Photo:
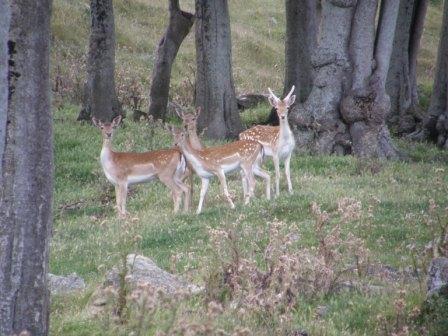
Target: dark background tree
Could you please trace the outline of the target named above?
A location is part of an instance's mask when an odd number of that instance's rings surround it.
[[[52,224],[53,171],[52,116],[50,108],[49,59],[51,0],[14,0],[6,4],[11,4],[11,16],[8,45],[9,80],[5,81],[4,68],[0,67],[0,90],[8,89],[9,97],[7,109],[2,94],[0,115],[6,115],[7,123],[0,123],[0,142],[4,145],[0,152],[1,173],[0,180],[0,335],[11,335],[26,330],[33,336],[47,335],[49,324],[49,296],[47,285],[49,246]],[[8,13],[4,0],[0,5],[0,26],[1,50],[4,55],[5,29]]]
[[[189,33],[194,22],[194,16],[190,13],[182,11],[179,5],[179,0],[169,0],[169,21],[167,29],[157,46],[155,62],[152,75],[150,94],[150,99],[149,114],[155,118],[165,120],[169,95],[169,91],[172,65],[175,59],[180,46],[182,42]]]
[[[391,100],[391,110],[388,120],[388,125],[395,130],[398,134],[409,133],[415,130],[417,123],[422,121],[423,113],[419,107],[419,101],[417,87],[417,56],[423,31],[425,17],[429,0],[401,0],[399,10],[389,72],[386,87]]]
[[[431,140],[436,142],[442,148],[448,149],[448,1],[445,0],[443,18],[439,44],[433,91],[430,104],[427,115],[425,116],[422,130],[417,131],[411,135],[411,138],[420,140],[428,138]]]
[[[8,58],[9,60],[8,53],[9,27],[10,23],[10,9],[6,2],[2,1],[0,4],[0,159],[3,157],[5,142],[4,140],[6,136],[6,127],[8,103]],[[0,178],[2,175],[2,164],[0,164]]]
[[[219,138],[236,137],[242,128],[236,100],[232,70],[230,19],[227,0],[196,0],[196,58],[197,66],[196,81],[195,106],[203,108],[197,123],[200,129],[207,128],[205,135],[211,138]]]
[[[285,55],[285,74],[283,95],[287,94],[294,84],[296,88],[296,103],[303,103],[311,92],[313,80],[312,76],[311,55],[317,44],[317,32],[319,23],[317,15],[318,7],[318,1],[314,0],[285,0],[286,24]],[[267,123],[278,124],[278,117],[275,109],[272,109]]]
[[[89,42],[89,49],[87,63],[87,80],[85,85],[83,107],[78,117],[78,120],[89,120],[93,116],[97,117],[99,120],[110,121],[116,116],[122,113],[122,109],[117,97],[115,85],[115,31],[113,5],[112,0],[90,0],[91,22],[91,30]]]
[[[389,98],[385,91],[386,76],[388,71],[399,1],[382,0],[377,27],[375,21],[379,1],[361,0],[327,0],[322,2],[321,23],[318,46],[312,57],[312,64],[314,72],[313,88],[307,100],[302,104],[296,105],[291,114],[291,119],[297,126],[297,144],[300,149],[322,154],[342,154],[352,152],[359,156],[392,158],[398,155],[392,144],[385,120],[390,108]]]

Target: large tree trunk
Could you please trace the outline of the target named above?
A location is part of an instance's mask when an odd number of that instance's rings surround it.
[[[448,64],[448,1],[445,0],[442,27],[440,37],[437,61],[433,91],[429,108],[428,114],[425,118],[423,128],[420,132],[416,132],[412,137],[418,139],[428,138],[437,142],[438,145],[443,148],[448,149]]]
[[[339,104],[343,94],[343,86],[345,86],[345,74],[349,69],[349,57],[348,50],[352,20],[355,9],[355,1],[347,1],[327,0],[322,2],[320,35],[317,49],[312,56],[312,65],[314,73],[313,87],[307,100],[302,104],[296,104],[291,111],[291,122],[297,125],[296,140],[297,138],[297,149],[314,153],[329,154],[336,152],[345,154],[349,149],[349,137],[347,128],[340,118],[339,109]]]
[[[88,120],[93,116],[103,121],[111,121],[114,117],[123,113],[122,109],[117,97],[115,85],[115,34],[113,5],[112,0],[90,0],[91,20],[91,30],[87,63],[87,80],[85,86],[83,107],[78,117],[78,120]]]
[[[153,72],[150,93],[150,99],[149,114],[155,118],[165,120],[167,111],[171,73],[171,69],[181,43],[188,34],[194,22],[194,16],[190,13],[180,10],[179,4],[179,0],[169,0],[169,23],[166,32],[159,42],[156,53],[156,57]]]
[[[242,129],[240,117],[238,112],[233,79],[232,68],[230,22],[227,0],[196,0],[196,52],[197,66],[195,106],[203,108],[197,123],[200,129],[207,128],[205,133],[208,137],[217,138],[236,137]]]
[[[417,124],[423,117],[418,105],[418,99],[416,73],[417,57],[420,41],[422,35],[428,0],[401,0],[397,22],[390,68],[386,87],[391,100],[391,112],[388,119],[388,123],[398,134],[409,133],[414,131]]]
[[[11,5],[11,17],[8,46],[9,81],[5,81],[3,69],[1,73],[0,89],[8,88],[9,98],[7,110],[2,97],[0,115],[6,115],[7,123],[0,123],[2,149],[0,153],[1,176],[0,181],[0,335],[11,335],[26,330],[33,336],[47,335],[49,324],[49,294],[47,288],[49,245],[52,223],[53,163],[52,142],[52,117],[50,107],[49,62],[51,0],[12,0]],[[0,34],[3,53],[4,33],[8,12],[3,0],[0,5]]]
[[[283,95],[287,94],[293,85],[296,87],[296,103],[303,103],[308,97],[312,89],[313,77],[311,61],[311,55],[317,44],[317,31],[318,27],[317,8],[317,0],[285,0],[286,22],[285,61],[285,74]],[[267,123],[274,124],[278,124],[278,117],[275,109],[272,109]]]
[[[353,32],[369,30],[368,34],[354,34],[351,43],[351,51],[353,59],[361,60],[354,63],[353,76],[354,80],[350,91],[341,104],[341,113],[345,121],[349,126],[353,153],[358,157],[394,158],[398,157],[398,153],[392,144],[385,121],[390,109],[390,99],[385,90],[386,80],[389,67],[393,44],[393,35],[397,18],[399,2],[395,0],[382,0],[374,48],[372,44],[375,35],[370,29],[374,26],[377,1],[365,0],[359,0],[353,23]],[[373,57],[376,63],[376,69],[372,69]]]
[[[1,1],[0,4],[0,159],[3,157],[5,146],[6,128],[8,104],[8,46],[10,22],[11,15],[9,6],[6,1]],[[0,160],[0,177],[2,176],[2,165]]]
[[[393,36],[398,10],[398,0],[383,0],[377,29],[375,31],[375,20],[378,0],[325,0],[322,9],[322,24],[318,49],[312,60],[315,73],[313,88],[307,100],[293,109],[291,119],[297,126],[297,148],[321,154],[343,154],[353,152],[356,156],[367,157],[393,158],[398,155],[391,143],[389,132],[384,122],[390,107],[390,100],[385,91],[385,85],[392,48]]]

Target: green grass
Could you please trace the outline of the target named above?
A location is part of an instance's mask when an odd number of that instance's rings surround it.
[[[366,164],[352,157],[295,155],[292,161],[292,176],[295,192],[292,197],[287,194],[284,178],[281,182],[281,197],[270,201],[264,200],[262,185],[257,185],[257,198],[247,207],[243,207],[239,177],[229,178],[229,187],[235,196],[236,210],[230,210],[220,194],[217,180],[212,182],[203,214],[172,214],[172,202],[165,187],[158,182],[133,187],[128,200],[128,210],[137,220],[132,225],[132,232],[141,236],[141,241],[136,245],[129,245],[129,232],[123,229],[124,223],[116,218],[113,206],[115,201],[113,188],[104,177],[98,159],[101,146],[100,132],[90,125],[74,122],[78,107],[69,106],[55,111],[55,142],[56,176],[54,213],[55,217],[50,266],[52,272],[58,274],[77,273],[86,279],[89,290],[80,297],[57,298],[52,302],[52,335],[103,335],[104,329],[103,322],[90,318],[83,312],[93,289],[103,281],[105,272],[118,263],[123,253],[136,252],[152,258],[161,268],[170,269],[170,256],[194,254],[196,259],[195,267],[200,267],[200,260],[209,257],[204,247],[208,240],[208,227],[219,228],[227,227],[238,220],[240,214],[245,214],[244,224],[255,228],[265,228],[267,223],[277,219],[300,231],[302,245],[311,246],[316,244],[313,229],[313,220],[309,210],[310,202],[316,202],[329,212],[336,210],[338,198],[349,197],[361,201],[363,216],[361,220],[350,223],[343,227],[343,236],[350,232],[365,240],[375,262],[380,262],[400,269],[413,265],[408,245],[413,243],[420,249],[432,238],[423,220],[430,199],[434,199],[442,208],[448,206],[448,174],[446,154],[428,144],[424,146],[399,141],[400,147],[409,154],[409,162],[383,162],[378,173],[374,174],[364,168]],[[377,322],[374,316],[390,309],[396,295],[372,296],[356,293],[346,293],[299,303],[295,324],[318,335],[370,335]],[[161,128],[133,122],[127,118],[114,139],[114,148],[139,151],[171,146],[170,135]],[[330,313],[316,323],[313,310],[320,305],[327,305]],[[257,115],[262,107],[245,113],[245,122],[251,123],[253,115]],[[203,270],[194,268],[191,278],[200,283]],[[193,206],[197,206],[199,181],[196,180]],[[408,290],[419,297],[420,291],[414,283]],[[182,273],[182,267],[187,261],[180,261],[176,269]],[[229,317],[223,325],[231,326],[235,321]],[[367,217],[368,207],[372,206],[372,218]],[[267,161],[266,166],[273,173],[272,163]]]
[[[172,213],[172,202],[165,187],[158,182],[132,187],[128,200],[128,210],[134,219],[131,226],[117,219],[113,207],[115,202],[114,189],[105,178],[99,163],[101,140],[99,131],[90,125],[76,122],[85,74],[84,60],[87,48],[90,19],[88,1],[55,0],[53,8],[51,66],[52,77],[60,78],[63,92],[54,95],[55,167],[54,233],[51,249],[50,272],[63,275],[76,272],[86,280],[89,288],[80,295],[52,298],[51,335],[128,335],[126,326],[116,325],[104,319],[90,318],[85,311],[94,289],[102,283],[106,271],[118,264],[123,253],[137,252],[152,258],[159,266],[170,270],[172,255],[184,256],[175,266],[176,271],[201,284],[207,271],[205,265],[213,263],[210,253],[208,228],[227,228],[244,216],[243,227],[265,230],[267,225],[277,219],[286,224],[287,229],[300,231],[300,247],[313,247],[317,244],[309,205],[315,201],[330,213],[337,208],[337,199],[350,196],[362,203],[362,218],[342,227],[342,236],[352,233],[365,240],[374,261],[402,269],[413,264],[409,243],[421,250],[432,238],[424,219],[431,198],[443,208],[448,206],[448,154],[427,143],[411,143],[397,139],[400,149],[408,155],[407,162],[365,162],[352,157],[295,155],[291,164],[295,194],[289,197],[283,178],[281,197],[270,201],[264,200],[262,186],[257,184],[257,196],[247,208],[243,206],[239,176],[229,177],[229,188],[235,196],[236,210],[230,210],[220,193],[217,181],[212,182],[202,215]],[[268,86],[280,93],[283,84],[285,23],[284,2],[269,0],[233,1],[229,2],[231,20],[233,69],[237,92],[265,92]],[[297,301],[293,322],[295,330],[306,330],[312,335],[373,335],[381,324],[376,317],[381,314],[390,319],[394,318],[393,306],[399,289],[406,289],[406,306],[420,306],[424,296],[416,283],[409,284],[394,284],[387,294],[374,295],[352,292]],[[156,46],[166,27],[167,17],[167,0],[114,0],[117,48],[116,55],[117,85],[122,98],[133,79],[141,84],[140,91],[143,97],[147,95]],[[434,0],[430,5],[419,54],[418,77],[422,108],[428,107],[433,81],[443,2]],[[133,123],[128,117],[117,133],[114,142],[115,149],[141,151],[171,146],[171,136],[160,127]],[[195,61],[194,35],[190,33],[181,46],[172,71],[171,98],[185,105],[192,104]],[[270,107],[262,104],[241,114],[246,127],[258,123],[269,115]],[[244,324],[239,317],[228,313],[216,320],[220,326],[229,331],[236,325]],[[200,320],[202,304],[200,300],[187,301],[185,310],[192,320]],[[262,318],[252,321],[250,327],[255,335],[269,334]],[[267,237],[255,237],[247,245],[265,247]],[[324,317],[316,318],[316,307],[326,305],[329,311]],[[194,11],[194,0],[181,1],[182,9]],[[197,206],[200,180],[196,179],[193,206]],[[129,243],[129,237],[142,236],[136,244]],[[273,165],[269,160],[265,165],[273,177]],[[161,316],[158,323],[166,325],[168,318]]]

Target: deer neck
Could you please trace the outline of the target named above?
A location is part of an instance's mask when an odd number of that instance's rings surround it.
[[[112,141],[111,139],[103,138],[103,144],[100,157],[101,158],[101,162],[103,166],[111,159],[113,153],[112,148]]]
[[[196,130],[192,130],[188,132],[188,140],[190,144],[191,147],[197,150],[203,149],[203,146],[197,134],[197,132]]]
[[[196,173],[202,178],[210,178],[212,175],[202,159],[199,154],[199,150],[194,149],[190,143],[191,142],[187,139],[181,146],[181,150],[186,159],[190,164],[193,168]]]

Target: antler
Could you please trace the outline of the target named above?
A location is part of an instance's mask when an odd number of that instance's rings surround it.
[[[293,85],[290,91],[286,97],[284,98],[285,100],[289,99],[291,95],[295,89],[295,86]]]
[[[281,100],[272,92],[272,91],[268,86],[268,88],[269,92],[272,98],[275,98],[273,99],[277,102]]]

